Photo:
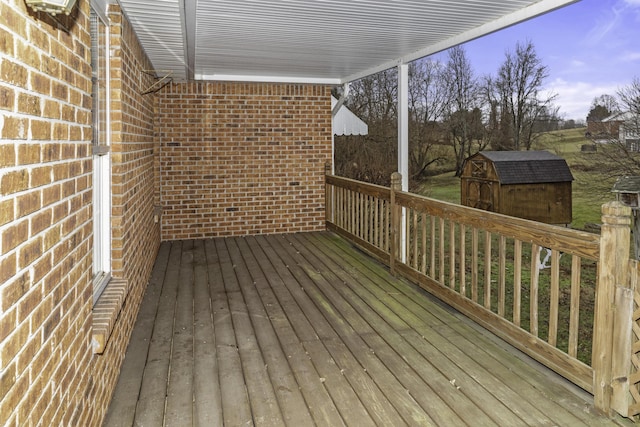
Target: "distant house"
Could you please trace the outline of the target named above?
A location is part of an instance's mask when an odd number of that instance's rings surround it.
[[[620,127],[624,122],[623,113],[617,112],[601,120],[587,120],[587,134],[596,140],[604,140],[601,142],[606,142],[605,140],[615,137],[619,134]]]
[[[572,185],[573,177],[565,160],[547,151],[483,151],[466,159],[461,176],[461,204],[503,214],[553,224],[569,224],[572,220]]]
[[[630,151],[640,151],[640,137],[639,133],[640,125],[640,120],[637,116],[629,112],[618,112],[600,121],[588,121],[587,131],[596,143],[622,142]]]
[[[618,141],[625,144],[628,150],[636,152],[640,151],[640,119],[638,116],[631,113],[624,113],[621,117],[623,120],[618,129]]]

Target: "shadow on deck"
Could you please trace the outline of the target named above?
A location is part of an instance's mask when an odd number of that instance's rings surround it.
[[[105,425],[185,426],[248,425],[391,426],[410,425],[467,426],[628,425],[622,418],[610,419],[593,412],[591,396],[581,392],[411,284],[390,275],[387,269],[330,232],[231,238],[163,243],[136,323]]]

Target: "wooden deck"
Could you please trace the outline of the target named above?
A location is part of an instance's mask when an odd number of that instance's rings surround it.
[[[388,274],[388,270],[334,234],[318,233],[173,242],[163,243],[136,324],[105,426],[237,426],[246,425],[275,426],[402,426],[582,426],[628,425],[626,420],[603,417],[592,410],[591,396],[582,393],[417,288]]]

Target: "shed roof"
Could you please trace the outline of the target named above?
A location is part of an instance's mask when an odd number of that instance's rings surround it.
[[[564,159],[547,151],[482,151],[475,156],[484,156],[493,163],[499,179],[502,184],[522,184],[570,182],[574,180],[568,165]]]
[[[617,193],[629,193],[640,194],[640,176],[622,176],[624,177],[619,177],[613,185],[612,192]]]

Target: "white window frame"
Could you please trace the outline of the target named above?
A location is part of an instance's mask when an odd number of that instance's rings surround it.
[[[111,141],[111,127],[109,110],[110,100],[110,79],[109,66],[110,62],[109,29],[108,21],[99,3],[95,6],[92,1],[91,19],[97,19],[102,25],[98,27],[101,31],[104,27],[104,44],[101,48],[105,55],[104,62],[104,70],[98,70],[98,76],[92,69],[92,79],[104,79],[104,102],[98,102],[97,107],[104,106],[104,122],[94,119],[101,114],[96,112],[95,102],[92,107],[94,118],[92,125],[94,130],[92,139],[93,155],[93,254],[93,301],[95,305],[111,278],[111,251],[112,247],[111,236],[111,155],[110,151]],[[104,132],[94,129],[98,125],[104,125]],[[92,24],[92,46],[95,35]],[[97,135],[105,140],[95,141]]]

